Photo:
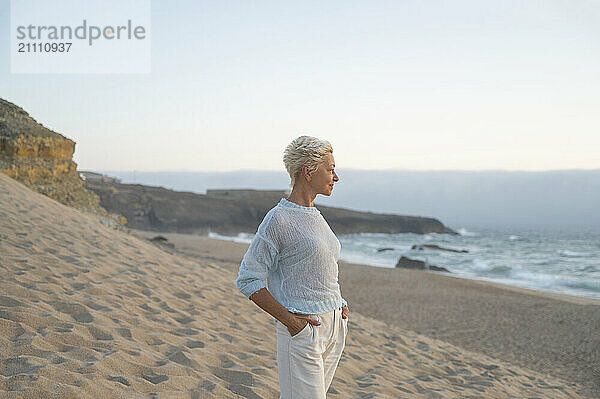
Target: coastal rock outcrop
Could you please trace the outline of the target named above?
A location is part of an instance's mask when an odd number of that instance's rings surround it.
[[[468,253],[468,250],[459,250],[448,248],[441,247],[437,245],[433,244],[422,244],[418,245],[414,245],[410,248],[413,250],[424,250],[425,248],[438,250],[443,251],[458,253]]]
[[[134,184],[121,184],[119,180],[91,172],[77,172],[77,165],[72,159],[76,143],[36,122],[24,109],[0,98],[0,171],[35,190],[68,206],[105,217],[101,222],[116,229],[125,224],[131,228],[162,232],[201,233],[215,232],[223,234],[253,233],[268,210],[288,193],[284,191],[238,190],[208,190],[206,195],[168,190],[161,187],[153,187]],[[434,218],[361,212],[340,208],[317,206],[337,234],[364,233],[456,233]],[[84,179],[87,173],[89,179]]]
[[[398,268],[402,268],[422,270],[430,270],[435,271],[446,272],[450,273],[450,271],[443,267],[434,266],[420,260],[413,259],[403,256],[401,256],[397,263],[395,267]]]
[[[108,213],[99,204],[99,197],[86,189],[83,181],[77,171],[77,165],[72,159],[75,148],[75,142],[45,127],[36,121],[23,109],[3,99],[0,99],[0,172],[5,174],[23,183],[32,189],[64,204],[86,212],[109,217]]]
[[[170,253],[172,253],[175,248],[175,245],[171,242],[169,242],[167,238],[159,235],[148,239],[151,242],[155,245]]]
[[[371,233],[385,233],[389,234],[408,233],[424,234],[433,233],[456,234],[453,230],[447,227],[437,219],[428,217],[412,216],[355,211],[346,209],[322,206],[317,206],[336,234]]]
[[[86,179],[86,187],[96,193],[101,199],[100,205],[110,212],[124,215],[128,222],[127,227],[147,231],[204,234],[211,232],[229,235],[241,233],[254,233],[266,213],[287,194],[285,190],[207,190],[206,195],[187,192],[179,192],[160,187],[146,186],[138,184],[126,184],[106,179]],[[454,234],[456,233],[436,219],[411,216],[377,214],[317,205],[319,209],[336,234],[365,233],[402,233],[409,232],[423,234],[432,232]]]

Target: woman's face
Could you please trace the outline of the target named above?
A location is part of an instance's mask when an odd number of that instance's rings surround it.
[[[310,186],[315,193],[330,196],[335,182],[340,181],[335,171],[335,161],[333,155],[330,153],[325,156],[323,161],[315,172],[311,176]]]

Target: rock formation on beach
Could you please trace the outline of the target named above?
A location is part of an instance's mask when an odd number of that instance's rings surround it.
[[[5,174],[21,182],[36,191],[71,207],[102,216],[108,216],[107,212],[99,204],[98,196],[87,190],[77,171],[77,165],[72,159],[75,148],[75,142],[45,127],[32,118],[25,110],[5,100],[0,98],[0,172]]]
[[[435,271],[446,272],[450,273],[450,271],[443,267],[434,266],[420,260],[413,259],[403,256],[401,256],[397,263],[395,267],[398,268],[402,268],[422,270],[430,270]]]
[[[210,231],[222,234],[253,233],[268,210],[287,194],[283,191],[237,190],[209,190],[206,195],[168,190],[161,187],[153,187],[134,184],[121,184],[119,180],[91,172],[77,172],[77,165],[72,159],[76,143],[38,123],[23,109],[0,98],[0,171],[40,193],[76,209],[105,217],[102,222],[109,227],[120,228],[126,223],[129,228],[161,232],[175,232],[205,234]],[[372,213],[322,206],[317,206],[337,234],[360,233],[456,233],[434,218]]]
[[[410,248],[413,250],[424,250],[425,248],[438,250],[443,251],[458,253],[468,253],[468,250],[458,250],[450,248],[446,248],[433,244],[420,244],[418,245],[414,245]]]
[[[100,204],[108,211],[124,215],[128,221],[127,227],[148,231],[205,234],[209,231],[229,235],[241,233],[254,233],[266,213],[286,195],[285,191],[241,190],[208,190],[206,195],[187,192],[179,192],[160,187],[146,186],[138,184],[122,184],[116,181],[106,181],[86,179],[86,187],[98,194],[101,200]],[[434,232],[456,234],[435,218],[384,214],[378,214],[317,205],[317,206],[336,234],[367,233],[411,233],[425,234]]]
[[[175,250],[175,245],[171,242],[169,242],[167,238],[159,235],[148,239],[151,242],[155,245],[169,253],[173,253],[174,248]]]

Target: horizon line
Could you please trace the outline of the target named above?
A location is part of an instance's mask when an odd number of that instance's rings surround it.
[[[600,167],[598,168],[585,169],[583,168],[559,169],[531,170],[517,169],[399,169],[395,168],[381,169],[367,169],[345,168],[338,168],[338,170],[361,172],[482,172],[502,172],[513,173],[517,172],[526,173],[565,172],[600,172]],[[279,170],[265,169],[245,169],[223,170],[214,171],[208,170],[199,170],[179,169],[171,170],[167,169],[155,170],[123,169],[79,169],[78,167],[77,172],[96,172],[102,170],[110,172],[120,172],[161,173],[227,173],[250,172],[281,172],[287,174],[284,169]]]

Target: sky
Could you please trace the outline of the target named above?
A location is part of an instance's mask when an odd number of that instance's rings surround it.
[[[82,170],[194,171],[283,170],[282,151],[293,138],[306,133],[332,142],[337,168],[365,170],[517,170],[600,169],[600,46],[600,2],[594,1],[302,1],[153,1],[151,11],[151,74],[10,74],[10,1],[0,0],[0,75],[0,96],[22,107],[39,122],[77,142],[74,159]]]

